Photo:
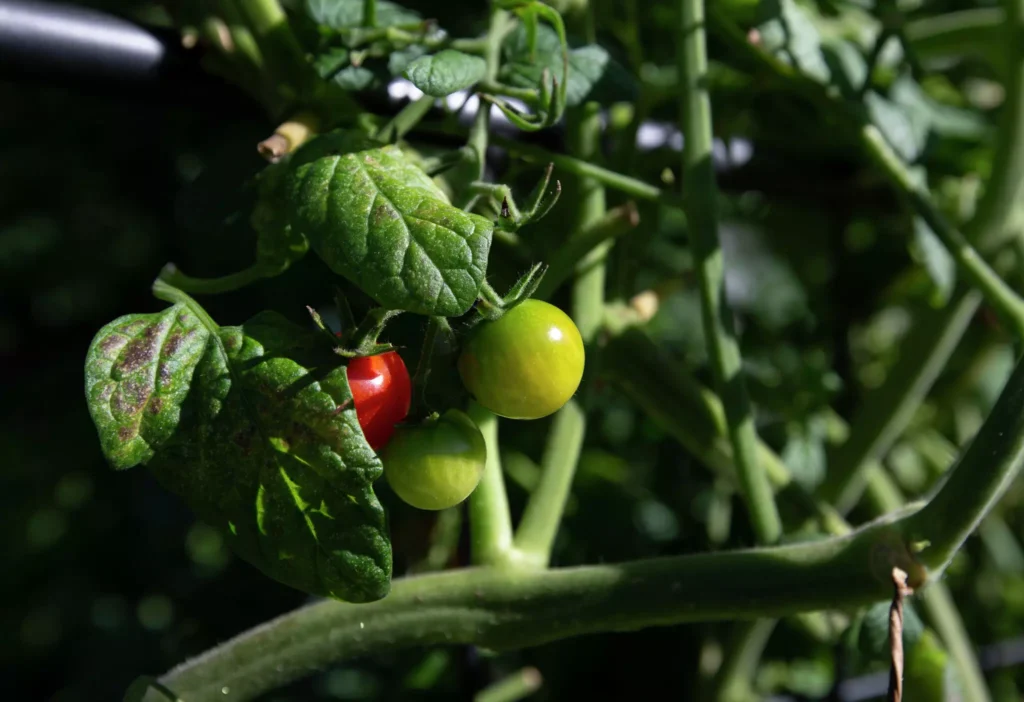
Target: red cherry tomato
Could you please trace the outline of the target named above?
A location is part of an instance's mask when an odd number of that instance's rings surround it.
[[[357,415],[360,425],[371,448],[378,450],[387,444],[395,430],[395,425],[405,419],[410,409],[411,395],[411,380],[407,369],[399,354],[393,350],[378,355],[354,358],[349,362],[347,373]]]

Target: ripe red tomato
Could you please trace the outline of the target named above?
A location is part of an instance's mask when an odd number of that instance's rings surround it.
[[[369,445],[376,451],[387,444],[395,430],[395,425],[405,419],[410,409],[411,395],[411,380],[406,366],[398,353],[394,351],[388,351],[378,355],[354,358],[348,364],[347,374],[358,419]]]

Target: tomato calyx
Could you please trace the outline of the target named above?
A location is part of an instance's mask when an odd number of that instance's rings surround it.
[[[402,312],[402,310],[392,310],[379,307],[369,309],[362,320],[357,326],[347,301],[339,290],[336,295],[336,302],[343,329],[336,332],[329,329],[315,309],[310,306],[306,308],[319,330],[329,336],[335,353],[346,358],[354,358],[377,355],[395,349],[392,345],[378,340],[388,322]]]

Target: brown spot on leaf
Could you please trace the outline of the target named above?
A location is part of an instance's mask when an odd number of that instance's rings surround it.
[[[395,220],[400,218],[400,214],[390,207],[382,204],[383,205],[378,206],[374,215],[376,225],[380,225],[384,220]]]
[[[155,397],[151,399],[148,405],[148,409],[151,414],[158,414],[162,411],[164,402],[162,397]]]
[[[165,343],[164,350],[166,356],[174,355],[180,348],[184,337],[180,331],[175,331],[170,334]]]
[[[118,438],[122,441],[126,441],[133,437],[134,432],[130,426],[121,426],[118,431]]]
[[[113,334],[106,337],[100,341],[99,346],[101,350],[104,354],[109,354],[118,349],[124,345],[124,338],[117,334]]]
[[[148,331],[144,337],[134,339],[127,345],[119,362],[115,368],[123,376],[128,375],[138,370],[154,360],[155,356],[155,339]]]

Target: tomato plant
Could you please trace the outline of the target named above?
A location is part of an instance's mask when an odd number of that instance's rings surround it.
[[[19,656],[47,659],[61,641],[148,641],[157,652],[145,666],[186,662],[136,685],[128,699],[255,700],[321,669],[306,697],[517,699],[540,684],[534,667],[552,669],[550,699],[696,696],[702,702],[791,694],[814,700],[843,694],[845,677],[891,669],[920,695],[1018,699],[1024,672],[983,672],[976,648],[1024,633],[1023,492],[1015,480],[1024,459],[1024,245],[1024,0],[901,4],[676,0],[491,0],[485,3],[371,0],[220,0],[210,3],[140,3],[132,17],[149,19],[214,80],[213,96],[232,95],[231,110],[177,106],[124,118],[117,101],[45,93],[34,111],[14,100],[0,172],[0,289],[18,310],[0,322],[0,350],[30,370],[6,404],[37,408],[43,420],[15,416],[1,442],[14,476],[43,497],[12,507],[8,567],[32,606],[8,608]],[[116,471],[146,472],[154,481],[77,466],[88,453],[60,394],[70,385],[64,350],[81,345],[92,452]],[[68,566],[97,573],[87,597],[37,584]],[[129,647],[87,665],[92,680],[123,679],[99,664],[133,657]],[[70,687],[23,698],[113,698]],[[251,619],[231,619],[208,601],[244,603]],[[631,633],[577,645],[564,638],[610,631]],[[130,583],[120,586],[125,553],[140,554]],[[666,650],[693,665],[657,665]],[[136,297],[151,278],[156,305]],[[83,547],[92,533],[108,560]],[[80,125],[83,103],[102,112]],[[221,644],[224,631],[254,628]],[[698,623],[653,634],[649,627]]]
[[[427,510],[441,510],[455,506],[467,498],[477,486],[484,470],[486,450],[480,431],[468,416],[459,410],[450,409],[439,418],[431,418],[422,424],[402,426],[382,455],[385,476],[390,486],[403,501],[417,508]]]
[[[495,320],[483,322],[467,340],[458,362],[460,375],[467,388],[477,401],[499,416],[516,419],[536,419],[550,415],[562,407],[577,390],[583,375],[585,356],[583,342],[578,329],[569,316],[555,306],[539,300],[525,300]]]

